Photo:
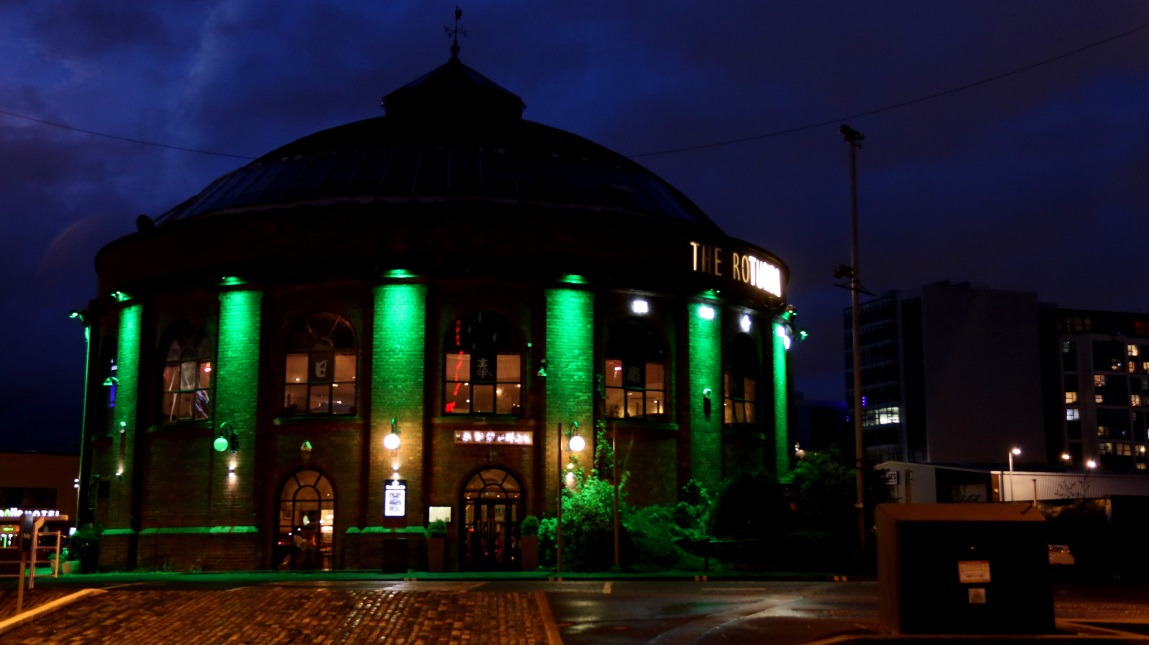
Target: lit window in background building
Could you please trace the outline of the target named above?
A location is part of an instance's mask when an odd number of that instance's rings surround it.
[[[870,427],[884,425],[896,424],[900,423],[900,410],[897,406],[867,409],[863,414],[863,427]]]

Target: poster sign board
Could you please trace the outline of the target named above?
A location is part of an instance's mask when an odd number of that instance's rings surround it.
[[[390,480],[385,484],[384,507],[384,517],[401,517],[405,516],[406,488],[406,480]]]
[[[958,561],[959,582],[963,584],[986,584],[991,582],[990,571],[990,564],[988,560],[973,560],[969,561]]]

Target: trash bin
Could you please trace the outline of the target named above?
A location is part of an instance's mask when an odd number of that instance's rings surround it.
[[[1037,509],[1026,503],[984,504],[880,504],[876,511],[880,624],[890,632],[910,634],[1041,634],[1055,631],[1044,518]]]
[[[408,559],[408,547],[406,538],[388,536],[383,541],[383,560],[382,573],[404,573],[408,571],[407,561]]]

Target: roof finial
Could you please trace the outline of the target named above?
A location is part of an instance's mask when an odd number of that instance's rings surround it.
[[[453,29],[444,26],[444,29],[448,36],[453,38],[453,43],[451,47],[452,60],[457,60],[459,51],[458,40],[458,35],[461,34],[466,37],[466,31],[460,28],[459,22],[462,15],[462,10],[456,5],[455,12],[455,24]]]

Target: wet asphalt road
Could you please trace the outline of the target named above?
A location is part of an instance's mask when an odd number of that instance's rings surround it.
[[[299,580],[245,583],[242,579],[186,580],[176,577],[169,581],[107,584],[102,599],[87,598],[30,626],[40,637],[25,638],[26,628],[3,635],[4,643],[111,642],[378,642],[386,634],[385,642],[469,642],[544,643],[555,634],[567,645],[764,643],[807,643],[836,636],[879,634],[877,586],[874,582],[687,581],[597,580],[553,582],[544,580],[478,581]],[[1055,613],[1059,620],[1077,619],[1125,624],[1127,620],[1149,622],[1149,584],[1063,583],[1054,584]],[[151,620],[163,630],[161,640],[149,640],[149,631],[140,627],[131,641],[124,630],[144,625]],[[79,588],[59,587],[62,596]],[[200,607],[199,613],[186,613],[191,605]]]

